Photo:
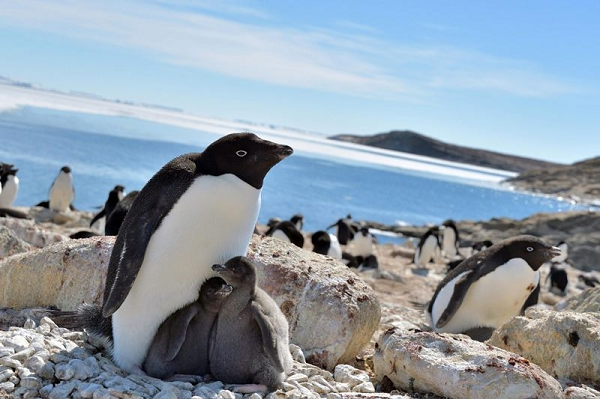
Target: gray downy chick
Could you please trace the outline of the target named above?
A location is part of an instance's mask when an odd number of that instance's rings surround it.
[[[155,378],[193,382],[198,380],[197,376],[203,376],[209,373],[208,345],[211,328],[224,301],[232,292],[232,287],[228,285],[219,277],[215,277],[208,280],[202,285],[198,300],[173,313],[160,326],[150,346],[143,368],[147,374]]]
[[[285,317],[275,302],[269,295],[256,285],[256,270],[252,261],[245,257],[239,256],[231,259],[223,265],[216,264],[212,267],[229,285],[233,286],[233,291],[225,300],[214,324],[210,339],[209,350],[210,371],[216,379],[228,384],[246,384],[235,387],[235,391],[245,393],[276,390],[286,378],[291,369],[293,361],[289,349],[288,324]]]

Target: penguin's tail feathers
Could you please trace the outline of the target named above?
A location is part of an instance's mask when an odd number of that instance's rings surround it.
[[[90,334],[107,339],[112,342],[112,321],[111,317],[106,318],[102,316],[102,307],[99,305],[83,303],[74,311],[69,311],[51,310],[49,316],[58,326],[69,329],[74,329],[79,330],[86,329]]]

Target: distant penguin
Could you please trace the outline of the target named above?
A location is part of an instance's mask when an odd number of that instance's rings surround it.
[[[75,196],[75,192],[73,184],[73,178],[71,170],[68,166],[64,166],[60,171],[58,175],[55,179],[50,189],[49,205],[49,209],[59,212],[64,212],[70,209],[71,204],[74,200]]]
[[[550,267],[550,271],[545,281],[550,280],[550,290],[558,290],[559,294],[563,295],[566,293],[566,289],[568,284],[568,276],[566,270],[553,262]]]
[[[474,243],[472,246],[472,254],[475,254],[488,248],[492,246],[493,245],[492,241],[488,240],[484,240]]]
[[[413,261],[414,264],[419,267],[424,267],[431,261],[432,261],[440,249],[439,238],[439,230],[437,226],[435,226],[430,228],[422,235],[418,244],[415,250]]]
[[[561,254],[550,261],[553,263],[562,263],[567,262],[568,258],[568,246],[567,242],[563,241],[560,241],[557,245],[557,247],[561,250]]]
[[[104,234],[108,236],[116,236],[119,232],[121,226],[135,199],[139,192],[134,190],[129,193],[118,202],[114,208],[106,218],[105,226],[104,230]]]
[[[578,280],[582,282],[585,286],[589,287],[593,287],[600,286],[600,280],[599,280],[594,276],[590,274],[582,274],[578,276]]]
[[[232,286],[228,285],[220,277],[213,277],[205,282],[201,287],[198,300],[178,310],[167,318],[160,326],[151,344],[143,366],[144,371],[150,376],[161,379],[190,381],[195,379],[189,376],[203,376],[209,373],[209,359],[208,354],[210,333],[215,320],[223,302],[232,291]]]
[[[340,219],[336,222],[325,229],[328,230],[333,227],[335,228],[334,234],[341,245],[346,245],[352,240],[354,236],[354,232],[351,225],[351,221],[348,217],[344,219]]]
[[[213,268],[233,289],[232,293],[224,300],[211,333],[209,352],[210,371],[215,378],[225,383],[238,384],[255,384],[246,386],[236,387],[236,391],[246,393],[258,391],[264,392],[277,390],[291,370],[293,362],[289,349],[288,322],[276,303],[269,295],[256,285],[256,273],[254,264],[247,257],[234,257],[223,265],[215,264]]]
[[[14,169],[12,164],[6,164],[2,163],[0,166],[0,208],[8,208],[12,206],[17,196],[19,188],[19,179],[16,175],[18,169]]]
[[[342,259],[342,251],[340,245],[336,236],[325,231],[320,230],[312,234],[311,239],[313,246],[313,251],[320,254],[325,255],[338,259]]]
[[[96,232],[84,230],[70,234],[69,237],[72,239],[82,239],[98,236],[100,235]]]
[[[560,254],[560,250],[545,243],[537,237],[525,235],[506,239],[467,259],[449,273],[439,284],[428,306],[426,315],[434,331],[438,332],[463,333],[478,332],[477,339],[487,339],[492,331],[520,313],[526,301],[539,284],[540,275],[538,270],[543,263]]]
[[[352,243],[352,254],[355,256],[360,256],[365,258],[373,254],[373,250],[374,240],[373,235],[369,231],[369,227],[363,226],[354,236]]]
[[[440,229],[442,237],[441,242],[441,246],[442,256],[451,259],[458,255],[459,241],[460,241],[459,234],[457,227],[454,221],[449,219],[449,220],[444,221]]]
[[[304,237],[302,233],[297,229],[296,224],[291,221],[281,221],[271,229],[269,231],[267,235],[277,238],[283,241],[290,242],[299,247],[302,248],[304,244]]]
[[[304,218],[303,215],[298,213],[291,217],[290,221],[295,224],[296,229],[300,232],[302,231],[304,222]]]
[[[116,185],[109,193],[107,200],[106,200],[103,208],[93,218],[90,223],[90,227],[99,220],[104,217],[104,225],[106,224],[106,220],[115,208],[118,202],[122,200],[125,194],[124,191],[124,187],[121,185]],[[105,233],[104,230],[106,228],[102,228],[102,233]]]
[[[110,259],[105,286],[102,313],[104,318],[111,317],[113,341],[112,357],[117,365],[130,373],[143,373],[141,367],[153,338],[161,323],[172,313],[197,299],[201,284],[214,275],[211,266],[235,256],[245,254],[259,213],[261,192],[264,178],[270,169],[293,152],[292,148],[262,139],[251,133],[237,133],[224,136],[211,144],[203,152],[182,155],[169,162],[149,180],[134,200],[118,233]]]

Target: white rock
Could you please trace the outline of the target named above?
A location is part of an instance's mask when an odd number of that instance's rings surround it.
[[[73,391],[80,382],[78,381],[72,381],[66,382],[64,381],[57,385],[56,385],[48,395],[49,399],[61,399],[68,398]]]
[[[335,367],[333,374],[335,381],[349,384],[350,388],[352,388],[357,385],[366,382],[370,382],[369,375],[364,371],[357,369],[352,366],[345,364],[340,364]]]
[[[5,340],[3,343],[5,347],[11,347],[17,352],[21,351],[29,347],[30,345],[29,341],[24,337],[20,335],[15,335]]]
[[[218,393],[218,397],[221,399],[236,399],[236,397],[234,393],[230,391],[226,390],[220,390]]]
[[[59,363],[61,364],[56,364],[55,371],[55,377],[60,380],[69,380],[74,377],[75,372],[74,368],[68,363]]]
[[[0,358],[8,356],[14,354],[15,352],[14,348],[10,347],[0,347]]]
[[[14,391],[15,387],[15,384],[11,382],[3,382],[1,383],[0,384],[0,392],[3,391],[7,392],[5,393],[10,393]]]
[[[103,387],[99,384],[93,383],[81,383],[77,388],[78,391],[82,398],[92,398],[95,391],[96,391],[102,388]]]
[[[36,354],[25,361],[24,366],[28,368],[34,372],[37,373],[45,363],[45,360],[40,356]]]
[[[298,346],[294,344],[290,344],[289,346],[290,352],[294,361],[301,363],[306,363],[305,357],[303,352],[301,348]]]
[[[352,391],[355,392],[367,393],[371,393],[375,392],[375,388],[371,382],[363,382],[359,384],[352,387]]]
[[[42,387],[42,379],[38,376],[34,375],[30,375],[21,379],[21,386],[26,387],[24,388],[39,389]]]
[[[380,382],[385,377],[389,378],[396,387],[410,392],[414,391],[433,394],[444,397],[478,399],[510,399],[518,397],[535,397],[539,399],[553,399],[562,397],[562,389],[559,383],[540,368],[518,355],[472,340],[465,336],[459,335],[397,329],[390,329],[379,337],[373,359],[375,378]]]

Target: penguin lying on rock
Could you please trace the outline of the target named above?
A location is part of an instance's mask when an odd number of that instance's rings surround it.
[[[523,235],[504,240],[488,248],[465,260],[447,274],[438,286],[426,311],[426,316],[433,330],[437,332],[464,333],[480,340],[488,339],[494,329],[501,326],[512,317],[520,314],[527,300],[539,286],[540,275],[538,270],[543,263],[560,254],[560,249],[549,245],[534,236]]]

